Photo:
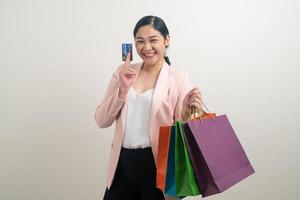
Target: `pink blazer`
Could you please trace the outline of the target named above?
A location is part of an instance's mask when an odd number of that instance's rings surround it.
[[[151,108],[149,130],[144,131],[148,131],[150,142],[154,158],[156,163],[157,157],[159,133],[159,127],[162,126],[173,125],[175,121],[181,119],[182,102],[186,94],[192,88],[186,74],[179,71],[165,62],[159,74],[153,94]],[[124,137],[124,129],[126,121],[127,103],[126,98],[122,100],[118,98],[119,78],[120,66],[117,71],[113,74],[102,102],[96,107],[95,118],[97,125],[101,128],[105,128],[111,126],[116,120],[114,135],[110,153],[106,184],[109,189],[111,186],[117,165]],[[139,73],[141,69],[142,63],[131,64],[132,68]]]

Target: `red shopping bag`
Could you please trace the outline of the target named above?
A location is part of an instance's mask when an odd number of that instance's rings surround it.
[[[165,190],[166,184],[167,162],[168,164],[168,152],[170,139],[171,127],[169,126],[165,126],[167,127],[160,127],[159,138],[158,150],[157,161],[157,165],[156,182],[156,186],[163,191]]]

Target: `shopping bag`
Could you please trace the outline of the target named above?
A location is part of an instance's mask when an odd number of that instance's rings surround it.
[[[183,133],[182,124],[183,126],[184,122],[178,121],[176,122],[175,139],[175,181],[176,195],[179,196],[195,196],[200,194],[199,188],[198,187],[193,169],[189,155],[189,154],[185,141]]]
[[[183,124],[185,134],[189,148],[192,162],[194,170],[202,196],[204,197],[222,192],[249,176],[255,172],[246,155],[226,115],[222,115],[211,119],[205,119],[193,121],[188,121],[184,126]]]
[[[165,194],[176,197],[175,179],[175,131],[176,127],[175,126],[171,126],[170,138],[168,148],[167,168],[166,176],[166,180],[165,191],[164,189]]]
[[[166,126],[164,127],[160,127],[159,136],[158,150],[157,161],[156,181],[156,186],[163,191],[165,190],[166,181],[166,177],[168,158],[169,144],[170,140],[171,128],[170,126]]]
[[[199,195],[200,193],[195,176],[192,165],[190,160],[188,151],[185,140],[185,135],[183,132],[182,126],[185,122],[178,122],[173,126],[160,127],[159,140],[157,162],[157,172],[156,183],[157,187],[164,191],[165,194],[182,199],[186,196],[192,196]],[[205,112],[206,116],[202,115],[202,117],[211,116]]]
[[[184,137],[185,139],[187,148],[189,152],[189,154],[196,179],[199,187],[199,182],[201,182],[201,177],[209,175],[210,174],[205,173],[201,174],[201,172],[203,172],[205,165],[200,164],[203,163],[204,163],[202,155],[193,136],[188,127],[187,123],[184,123],[183,126]],[[201,120],[209,118],[214,118],[216,117],[216,113],[208,113],[204,112],[202,115],[196,118],[190,118],[190,120]],[[203,192],[203,188],[199,188],[201,195]]]
[[[176,196],[175,181],[175,130],[176,126],[170,126],[166,127],[162,127],[160,128],[159,137],[158,156],[157,167],[157,179],[156,184],[157,182],[157,187],[161,189],[166,194],[173,197],[178,197]]]

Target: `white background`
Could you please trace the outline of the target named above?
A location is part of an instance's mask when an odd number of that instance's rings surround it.
[[[100,129],[95,125],[94,116],[95,108],[101,100],[112,74],[121,63],[121,42],[133,42],[132,32],[136,22],[142,17],[149,14],[157,15],[164,19],[170,31],[171,43],[168,53],[173,66],[189,73],[193,86],[199,86],[204,100],[210,111],[220,114],[227,114],[249,158],[255,169],[256,173],[223,193],[206,198],[220,200],[252,200],[256,199],[271,200],[295,200],[300,198],[299,187],[299,114],[300,42],[299,17],[300,3],[296,0],[181,0],[128,0],[124,1],[108,0],[35,0],[0,0],[0,200],[101,200],[104,191],[109,147],[112,139],[113,127],[106,129]],[[140,61],[134,51],[134,62]],[[199,196],[186,199],[201,199]]]

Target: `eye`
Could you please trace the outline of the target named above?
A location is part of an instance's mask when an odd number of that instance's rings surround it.
[[[143,44],[143,41],[141,40],[136,41],[137,44]]]
[[[154,39],[150,40],[150,42],[154,43],[158,41],[157,39]]]

